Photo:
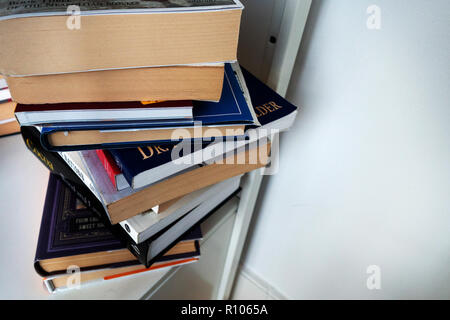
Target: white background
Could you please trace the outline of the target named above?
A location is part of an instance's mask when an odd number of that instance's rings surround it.
[[[314,298],[450,298],[450,96],[449,92],[450,50],[450,2],[446,0],[422,1],[391,0],[361,1],[314,0],[287,97],[292,103],[304,107],[293,128],[281,137],[280,173],[265,180],[256,210],[253,227],[242,262],[243,266],[268,283],[287,298],[307,299]],[[368,290],[366,286],[366,268],[377,264],[381,269],[381,290]],[[381,8],[381,30],[368,30],[366,9],[374,3]]]

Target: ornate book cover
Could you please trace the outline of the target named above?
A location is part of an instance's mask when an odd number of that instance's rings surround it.
[[[56,175],[50,174],[49,182],[45,202],[35,259],[35,268],[38,273],[42,275],[48,274],[38,265],[40,260],[63,257],[98,252],[119,250],[127,248],[127,244],[117,238],[101,220],[78,199],[73,191]],[[200,227],[197,226],[182,236],[181,241],[196,240],[202,238]],[[192,252],[180,255],[162,256],[160,261],[183,258],[187,256],[192,256]],[[131,265],[140,263],[136,260],[126,262],[125,265]],[[122,262],[116,266],[124,266]],[[194,254],[199,256],[199,251]],[[107,267],[113,267],[117,265],[111,265]]]

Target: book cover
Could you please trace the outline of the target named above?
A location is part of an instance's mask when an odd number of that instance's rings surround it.
[[[169,129],[192,128],[196,126],[196,123],[201,123],[202,127],[214,126],[249,125],[258,126],[259,124],[250,101],[244,96],[244,92],[241,88],[243,84],[239,83],[233,68],[232,64],[226,64],[225,68],[223,89],[221,98],[219,102],[198,101],[194,101],[193,120],[189,125],[181,125],[177,122],[173,121],[128,121],[108,123],[72,123],[44,125],[41,129],[41,140],[44,147],[51,151],[65,151],[94,149],[121,148],[138,146],[170,143],[173,144],[181,140],[160,140],[110,143],[94,143],[87,145],[53,146],[49,140],[49,135],[59,132],[66,132],[70,135],[71,131],[93,131],[93,134],[100,132],[135,132],[139,130],[160,129],[165,128]]]
[[[184,154],[187,149],[181,144],[176,145],[172,144],[164,144],[144,147],[109,150],[130,185],[134,186],[133,179],[140,174],[150,171],[155,172],[155,179],[158,178],[157,172],[166,172],[172,175],[189,167],[183,163],[191,163],[194,161],[178,161],[178,165],[172,165],[172,154],[176,154],[179,159],[186,156],[190,156],[194,159],[210,160],[207,155],[212,154],[211,150],[215,145],[211,142],[204,141],[202,144],[196,144],[191,147],[192,154]],[[286,100],[242,67],[242,74],[246,84],[254,111],[258,120],[261,125],[260,129],[277,129],[281,131],[285,130],[291,126],[297,113],[297,107],[293,105]],[[222,149],[226,151],[229,151],[246,141],[237,143],[227,142],[228,146]],[[247,130],[248,135],[250,130],[259,129],[248,125]],[[149,183],[154,182],[149,179]],[[203,155],[198,156],[199,152]]]
[[[127,248],[127,243],[123,241],[113,234],[109,228],[101,221],[97,215],[90,210],[77,198],[75,193],[55,174],[50,174],[49,181],[41,223],[35,259],[35,268],[38,273],[42,275],[48,275],[39,265],[40,260],[55,258],[66,257],[83,254],[107,251],[113,251]],[[180,241],[197,240],[202,238],[200,227],[197,225],[182,236]],[[166,256],[161,256],[159,261],[164,261],[185,258],[192,255],[192,253],[186,254],[185,253]],[[110,267],[139,264],[135,259],[127,262],[102,267]],[[90,268],[83,268],[84,271]],[[98,265],[93,268],[99,268]],[[198,255],[197,251],[194,255]]]

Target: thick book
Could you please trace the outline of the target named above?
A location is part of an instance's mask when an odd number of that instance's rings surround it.
[[[127,244],[115,236],[99,218],[80,201],[75,194],[57,175],[51,174],[49,180],[39,235],[35,259],[35,269],[40,275],[47,276],[51,274],[65,273],[68,267],[76,265],[81,271],[130,266],[140,264],[127,248]],[[160,257],[157,262],[166,262],[174,260],[185,259],[199,256],[198,240],[202,238],[200,227],[196,225],[185,233],[178,243],[167,249],[165,255]]]
[[[114,70],[68,73],[50,75],[19,77],[7,77],[11,94],[15,101],[26,104],[36,104],[82,102],[95,102],[102,101],[106,102],[125,101],[160,100],[198,100],[219,101],[223,85],[224,63],[211,63],[205,64],[163,67],[137,68]]]
[[[109,150],[97,149],[96,152],[111,182],[115,188],[119,191],[129,187],[130,186],[112,156],[108,151]]]
[[[92,149],[119,148],[180,141],[229,136],[234,137],[244,135],[245,126],[252,125],[257,126],[258,122],[249,98],[244,95],[246,91],[241,88],[246,86],[243,81],[238,79],[241,74],[234,71],[240,68],[238,64],[226,64],[224,78],[222,95],[219,102],[194,101],[193,122],[183,125],[170,120],[157,122],[133,121],[109,123],[97,123],[93,124],[85,123],[52,124],[40,126],[42,143],[49,151],[68,151]]]
[[[69,1],[46,2],[37,0],[32,0],[13,2],[6,0],[0,0],[0,73],[9,76],[26,76],[94,71],[101,70],[167,66],[202,63],[236,61],[240,21],[243,7],[238,0],[196,0],[168,1],[164,0],[148,1],[143,0],[133,1],[114,0],[106,2],[86,1],[77,2]]]
[[[117,121],[128,121],[133,120],[140,121],[151,120],[155,121],[160,120],[170,120],[191,123],[193,118],[193,106],[192,101],[168,101],[151,103],[133,102],[107,102],[85,103],[65,103],[36,105],[18,104],[15,110],[15,115],[18,121],[22,125],[51,124],[60,123],[81,122],[86,123],[101,122],[105,123]]]
[[[181,240],[184,233],[185,233],[195,225],[201,223],[206,219],[213,214],[226,202],[239,191],[240,178],[231,179],[227,184],[222,184],[222,191],[210,196],[209,198],[180,218],[169,227],[164,229],[146,240],[138,244],[129,241],[129,248],[143,265],[149,266],[166,254],[168,248]]]
[[[149,186],[137,190],[130,188],[119,191],[112,185],[106,172],[95,151],[88,151],[64,153],[73,167],[76,172],[102,204],[112,224],[116,224],[122,221],[149,210],[156,206],[225,180],[266,166],[269,161],[270,143],[266,142],[260,145],[253,145],[251,149],[245,149],[224,159],[220,162],[205,164],[171,177]],[[81,166],[79,160],[73,161],[76,157],[81,158]]]
[[[187,169],[194,165],[199,163],[196,159],[203,161],[208,161],[215,157],[233,150],[253,141],[250,137],[249,139],[233,142],[227,141],[218,143],[206,142],[194,145],[186,149],[184,144],[165,144],[150,146],[144,146],[135,148],[115,149],[110,151],[125,178],[133,188],[140,188]],[[243,77],[245,81],[254,111],[261,125],[258,129],[248,125],[246,133],[249,137],[255,136],[260,139],[271,134],[271,130],[286,131],[293,123],[297,114],[297,108],[251,74],[242,68]],[[173,154],[177,155],[177,161],[173,161]]]

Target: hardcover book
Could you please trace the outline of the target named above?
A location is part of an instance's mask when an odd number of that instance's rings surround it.
[[[192,166],[199,163],[198,158],[202,161],[210,161],[213,156],[221,156],[219,149],[225,154],[253,141],[249,138],[245,140],[220,142],[220,146],[216,143],[204,141],[203,144],[194,144],[189,148],[185,148],[185,144],[164,144],[151,146],[109,150],[125,178],[133,188],[139,188],[156,182],[164,178],[186,170]],[[248,125],[246,133],[250,138],[253,134],[262,139],[269,134],[271,129],[282,131],[287,130],[293,123],[297,114],[297,107],[287,101],[247,71],[242,68],[243,77],[245,81],[248,92],[251,99],[251,104],[261,126],[257,128]],[[176,163],[172,157],[173,153],[177,155]]]
[[[36,0],[18,1],[0,0],[0,74],[18,77],[95,71],[104,70],[182,65],[189,64],[235,61],[236,57],[240,22],[243,7],[238,0],[162,0],[150,1],[140,0],[134,1],[114,0],[105,2],[93,1],[44,1]]]
[[[194,101],[193,121],[186,125],[170,120],[153,122],[139,121],[127,121],[111,123],[98,123],[94,124],[84,123],[53,124],[40,127],[42,144],[50,151],[68,151],[90,149],[118,148],[165,143],[172,143],[182,140],[182,138],[195,140],[206,138],[229,136],[240,136],[244,135],[245,126],[252,125],[257,127],[258,123],[250,99],[243,94],[248,90],[242,90],[246,82],[237,80],[241,73],[234,73],[240,67],[236,64],[226,64],[222,96],[219,102]]]
[[[82,270],[87,270],[129,266],[139,264],[127,248],[127,244],[116,237],[104,223],[76,197],[75,193],[67,187],[57,175],[51,174],[49,181],[35,259],[35,270],[42,275],[56,274],[66,272],[66,268],[71,265],[77,265]],[[200,227],[198,225],[185,233],[178,243],[170,248],[166,248],[167,254],[159,258],[157,262],[164,262],[195,257],[199,256],[198,240],[202,238]]]

